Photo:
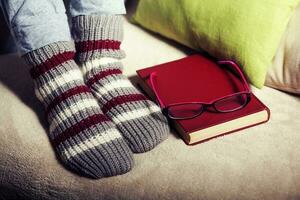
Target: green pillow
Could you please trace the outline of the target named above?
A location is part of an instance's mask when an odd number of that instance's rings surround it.
[[[141,25],[146,28],[172,39],[185,45],[195,49],[202,49],[219,59],[228,59],[235,60],[243,69],[251,83],[260,88],[264,85],[267,69],[270,65],[289,20],[292,13],[300,0],[140,0],[136,12],[133,17],[133,21]]]

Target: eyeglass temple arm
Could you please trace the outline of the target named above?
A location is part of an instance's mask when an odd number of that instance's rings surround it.
[[[223,65],[229,65],[235,68],[238,72],[242,79],[246,90],[249,92],[251,91],[248,83],[246,78],[240,68],[234,61],[226,60],[224,61],[218,61],[218,64]]]
[[[156,72],[152,72],[150,75],[150,83],[155,94],[157,100],[161,108],[165,108],[165,106],[158,94],[158,92],[156,86],[154,82],[154,80],[157,75],[157,74]]]
[[[223,65],[229,65],[235,68],[238,72],[242,79],[246,90],[249,92],[251,91],[248,83],[247,80],[244,75],[239,66],[234,62],[229,60],[224,60],[226,61],[218,61],[218,64]],[[157,75],[157,73],[156,72],[152,72],[150,75],[150,83],[152,87],[153,91],[155,94],[157,100],[161,108],[165,108],[165,106],[158,94],[158,91],[154,82],[154,80]]]

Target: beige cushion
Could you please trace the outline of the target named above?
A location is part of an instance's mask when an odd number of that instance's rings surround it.
[[[285,33],[282,38],[280,45],[276,54],[273,60],[273,65],[269,69],[266,79],[265,85],[285,91],[293,93],[300,94],[300,5],[299,5],[290,21],[287,29]]]

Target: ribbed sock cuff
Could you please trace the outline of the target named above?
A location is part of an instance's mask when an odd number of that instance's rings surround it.
[[[55,67],[56,66],[70,60],[73,60],[75,55],[75,47],[73,42],[56,42],[30,52],[24,55],[23,58],[28,65],[32,67],[30,71],[31,77],[34,79]]]
[[[120,48],[121,43],[123,39],[123,20],[122,16],[118,15],[101,15],[97,16],[78,16],[72,18],[72,34],[76,44],[76,49],[78,54],[76,59],[80,62],[84,62],[88,60],[92,60],[97,58],[108,57],[116,58],[120,59],[125,57],[124,52]]]
[[[23,57],[27,64],[33,67],[40,65],[44,63],[51,58],[56,55],[59,55],[66,54],[67,51],[70,55],[68,56],[73,56],[74,58],[75,51],[75,47],[73,42],[67,41],[63,41],[65,42],[59,42],[53,43],[35,50],[23,55]]]

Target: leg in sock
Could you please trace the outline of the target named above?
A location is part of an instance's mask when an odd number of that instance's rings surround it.
[[[107,176],[112,176],[125,173],[131,169],[133,165],[132,155],[131,151],[112,122],[103,114],[97,102],[88,88],[84,83],[80,69],[74,61],[73,56],[75,55],[73,42],[57,42],[25,54],[24,57],[28,64],[32,66],[31,74],[34,79],[35,88],[35,92],[39,100],[45,105],[50,128],[49,137],[58,154],[58,156],[67,166],[76,170],[85,175],[95,178],[99,178]]]
[[[1,6],[3,9],[9,26],[21,53],[26,61],[32,68],[31,73],[34,80],[35,92],[39,100],[45,105],[47,112],[47,116],[50,126],[49,137],[57,152],[59,158],[70,168],[86,176],[97,178],[125,173],[131,169],[133,165],[132,153],[125,141],[122,139],[121,134],[115,127],[113,123],[103,114],[97,102],[88,88],[84,83],[81,72],[77,65],[73,59],[75,53],[74,43],[70,42],[58,42],[61,41],[71,41],[71,37],[63,2],[55,0],[10,0],[8,1],[0,1]]]
[[[138,91],[122,73],[122,63],[118,60],[124,57],[124,54],[120,47],[123,35],[122,17],[119,15],[94,15],[92,16],[77,16],[72,18],[72,31],[76,44],[76,49],[77,53],[76,57],[82,68],[85,82],[89,87],[94,95],[98,100],[103,112],[114,122],[126,140],[133,152],[145,152],[151,150],[158,144],[168,137],[169,129],[166,119],[161,112],[159,107]],[[108,58],[118,59],[114,62],[104,62]]]

